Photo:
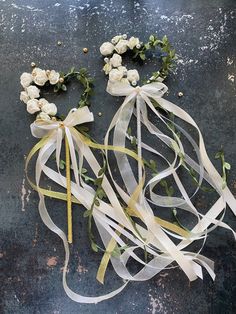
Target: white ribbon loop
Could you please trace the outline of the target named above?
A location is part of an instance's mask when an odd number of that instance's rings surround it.
[[[51,130],[56,130],[61,127],[67,127],[69,128],[80,124],[94,121],[94,117],[87,106],[81,108],[79,108],[74,111],[72,108],[64,121],[43,120],[39,119],[40,120],[35,120],[31,125],[31,131],[33,136],[37,138],[41,138],[48,134]]]

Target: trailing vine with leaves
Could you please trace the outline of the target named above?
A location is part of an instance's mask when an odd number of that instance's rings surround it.
[[[86,68],[82,68],[78,70],[77,72],[73,66],[68,73],[66,73],[60,72],[60,76],[61,80],[56,84],[54,88],[54,92],[57,92],[61,90],[64,91],[68,90],[66,85],[71,79],[76,78],[82,85],[84,89],[80,97],[80,100],[77,106],[80,108],[80,107],[89,106],[90,104],[90,99],[89,99],[93,92],[93,78],[89,76],[88,72]]]
[[[160,79],[164,80],[172,69],[174,65],[174,62],[177,58],[175,51],[175,49],[172,49],[171,45],[166,35],[161,39],[160,39],[155,35],[151,35],[147,43],[141,45],[139,49],[135,47],[133,50],[134,55],[133,58],[138,58],[142,60],[143,61],[147,59],[146,55],[148,51],[152,51],[158,48],[160,49],[160,56],[162,63],[161,68],[157,71],[153,72],[151,76],[146,82],[147,83],[155,82],[156,81],[160,81]]]

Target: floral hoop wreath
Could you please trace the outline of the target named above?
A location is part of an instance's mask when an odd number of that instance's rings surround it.
[[[148,42],[144,44],[144,43],[139,40],[139,38],[131,36],[128,40],[126,34],[122,35],[119,35],[112,38],[111,42],[105,42],[101,45],[100,50],[101,54],[106,57],[104,58],[105,64],[103,68],[106,75],[109,75],[109,82],[116,82],[118,81],[136,86],[140,78],[138,71],[136,69],[128,70],[122,64],[122,59],[121,55],[129,51],[133,53],[132,54],[134,59],[146,60],[146,55],[148,51],[152,51],[159,47],[160,51],[160,58],[162,62],[161,68],[157,71],[153,72],[149,79],[148,78],[147,83],[156,82],[162,82],[167,76],[171,70],[173,66],[173,62],[176,58],[175,50],[172,49],[167,37],[165,36],[160,40],[154,35],[150,35]]]
[[[138,38],[134,37],[127,39],[127,35],[120,35],[112,38],[111,42],[106,42],[101,45],[100,51],[106,63],[102,70],[109,76],[107,87],[107,92],[113,96],[125,96],[124,101],[114,116],[105,137],[104,146],[108,146],[111,131],[113,130],[113,140],[111,145],[126,148],[127,138],[138,155],[137,165],[139,174],[135,175],[126,154],[114,152],[118,169],[126,189],[126,195],[115,179],[114,166],[110,167],[108,150],[106,150],[107,168],[119,195],[123,200],[128,198],[129,202],[128,213],[130,208],[135,208],[135,215],[141,219],[146,226],[149,235],[153,237],[158,253],[158,260],[152,260],[152,274],[156,274],[174,261],[180,266],[191,282],[198,277],[202,278],[202,266],[206,269],[213,279],[215,278],[213,262],[200,254],[208,234],[218,226],[231,230],[235,238],[235,233],[223,220],[227,203],[236,216],[236,200],[227,186],[226,173],[230,168],[229,163],[225,162],[224,155],[221,150],[215,157],[221,159],[223,173],[222,177],[217,171],[207,155],[202,134],[196,123],[189,114],[178,106],[163,98],[169,87],[162,83],[172,66],[172,62],[176,57],[166,37],[159,41],[156,36],[151,35],[147,44],[143,44]],[[151,47],[155,46],[159,42],[162,49],[165,42],[169,44],[164,49],[168,56],[162,57],[164,63],[168,61],[168,71],[160,70],[149,78],[145,85],[137,86],[139,79],[138,71],[134,69],[128,71],[122,64],[122,59],[121,55],[130,50],[134,53],[134,57],[146,58],[145,52]],[[156,206],[159,212],[170,210],[180,226],[187,230],[187,235],[178,235],[166,229],[154,215]],[[205,213],[194,205],[193,198],[200,189],[204,191],[213,190],[219,194],[219,198],[211,208]],[[185,169],[192,179],[196,190],[190,196],[180,178],[179,169]],[[198,144],[189,133],[173,121],[172,117],[176,117],[190,124],[198,132]],[[177,211],[190,216],[192,228],[194,215],[197,222],[191,230],[187,229],[179,220],[177,216]],[[187,154],[182,141],[182,137],[186,138],[196,154],[195,160]],[[156,149],[155,140],[160,140],[171,153],[169,156]],[[150,139],[153,138],[154,145],[147,144],[142,137],[142,126],[150,133]],[[198,240],[204,241],[200,250],[196,252],[189,251],[189,245]],[[148,117],[148,110],[158,119],[158,128],[151,122]],[[134,134],[130,127],[130,119],[135,115],[137,128]],[[157,169],[157,157],[166,163],[166,168],[162,170]],[[152,170],[152,177],[145,180],[146,176],[145,170],[146,166]],[[167,182],[170,176],[177,187],[177,196],[172,185]],[[149,161],[145,159],[146,151],[153,154],[153,159]],[[173,237],[181,240],[177,245],[172,241]],[[166,129],[166,133],[160,130],[161,125]],[[174,158],[170,161],[170,156],[174,153]],[[157,194],[164,190],[165,195]],[[204,187],[203,183],[207,183],[209,187]]]
[[[54,86],[54,92],[65,91],[67,90],[66,84],[74,77],[81,83],[84,88],[78,105],[80,108],[89,105],[89,98],[92,92],[92,85],[93,79],[88,76],[87,70],[83,68],[77,71],[73,67],[67,74],[57,72],[54,70],[43,70],[37,67],[34,67],[31,73],[25,72],[21,75],[20,80],[21,86],[25,89],[20,94],[20,100],[24,102],[27,106],[27,111],[31,114],[37,114],[36,119],[47,120],[55,119],[56,114],[57,116],[57,107],[54,103],[50,103],[44,98],[40,98],[40,87],[43,87],[45,85],[50,85]]]

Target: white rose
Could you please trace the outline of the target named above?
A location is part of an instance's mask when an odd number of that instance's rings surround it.
[[[57,108],[55,104],[53,103],[48,103],[44,105],[43,105],[41,109],[44,113],[49,114],[47,115],[55,116],[57,112]]]
[[[27,103],[30,99],[30,98],[27,93],[26,91],[22,91],[20,94],[20,100],[24,102],[26,105]]]
[[[122,35],[118,35],[114,37],[113,37],[111,41],[113,45],[114,44],[117,44],[122,37]]]
[[[109,73],[112,69],[112,67],[110,63],[111,62],[107,63],[106,63],[103,68],[103,72],[104,71],[106,75],[109,74]]]
[[[112,53],[114,50],[114,45],[112,43],[108,42],[104,42],[100,47],[100,53],[105,56],[108,55],[112,54]]]
[[[51,70],[48,76],[48,78],[50,82],[50,84],[55,85],[59,80],[60,76],[59,72],[54,71],[56,70]]]
[[[47,120],[51,120],[50,116],[44,112],[40,112],[37,116],[36,119]]]
[[[33,79],[36,85],[37,84],[39,86],[44,86],[44,84],[48,81],[48,77],[47,76],[46,71],[39,68],[35,68],[32,72]]]
[[[128,40],[123,40],[123,39],[119,41],[115,47],[115,51],[116,50],[118,54],[122,54],[126,52],[128,47]]]
[[[127,77],[130,82],[132,82],[136,81],[136,82],[140,79],[139,74],[137,70],[128,70],[127,73]]]
[[[36,112],[40,111],[39,104],[38,105],[38,100],[36,99],[32,99],[28,101],[27,104],[27,110],[30,114],[34,114]]]
[[[130,86],[129,80],[127,78],[123,78],[122,77],[121,82],[125,84],[129,84]]]
[[[43,71],[43,70],[37,67],[35,67],[32,71],[32,76],[34,77],[42,71]]]
[[[117,67],[121,66],[122,62],[122,58],[119,54],[115,53],[110,60],[110,62],[113,67]]]
[[[35,86],[30,86],[26,88],[27,93],[30,99],[32,99],[40,97],[40,90]]]
[[[29,73],[24,72],[21,76],[20,78],[20,82],[23,87],[24,88],[28,87],[32,82],[33,80],[32,75]]]
[[[117,69],[112,69],[109,74],[109,79],[111,82],[120,81],[122,79],[123,75],[122,71],[120,71]]]
[[[128,42],[128,46],[131,50],[136,46],[140,44],[139,38],[135,37],[132,36],[129,40]]]
[[[127,68],[124,66],[119,66],[118,69],[120,71],[122,71],[124,77],[125,76],[127,75]]]
[[[41,108],[45,105],[49,103],[45,98],[40,98],[38,103],[40,108]]]

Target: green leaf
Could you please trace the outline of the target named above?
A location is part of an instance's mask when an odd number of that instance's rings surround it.
[[[119,258],[121,254],[120,253],[120,252],[114,249],[110,254],[112,257]]]
[[[106,195],[105,191],[101,188],[100,187],[97,191],[97,194],[98,198],[102,200]]]
[[[130,137],[132,133],[131,127],[129,127],[127,131],[127,133]]]
[[[94,203],[96,206],[100,206],[100,202],[96,199]]]
[[[81,171],[82,174],[84,174],[88,172],[86,168],[82,168]]]
[[[171,50],[169,55],[170,55],[171,58],[174,58],[175,56],[175,49]]]
[[[230,170],[231,169],[231,165],[227,162],[224,162],[224,165],[225,169]]]
[[[89,128],[85,126],[81,125],[80,125],[76,127],[78,128],[77,129],[82,132],[88,132],[89,130]]]
[[[224,152],[220,151],[216,153],[215,158],[216,159],[222,158],[220,157],[224,154],[222,153]]]
[[[168,39],[166,35],[164,35],[162,39],[163,44],[166,45],[168,43]]]
[[[156,100],[152,99],[151,101],[153,105],[155,108],[160,107],[160,106]]]
[[[96,178],[94,182],[95,185],[100,186],[101,186],[103,179],[102,177],[98,177],[100,178]]]
[[[162,180],[161,179],[160,184],[162,187],[166,187],[167,185],[167,181],[166,180]]]
[[[100,175],[104,174],[105,170],[106,170],[106,166],[104,166],[99,170],[98,175],[98,176],[102,176]]]
[[[131,145],[136,146],[137,144],[137,140],[135,136],[133,136],[131,140]]]
[[[151,159],[150,161],[150,165],[153,170],[156,170],[157,169],[157,165],[155,161]]]
[[[58,84],[60,83],[56,84],[54,88],[54,92],[58,92],[60,88],[60,84]]]
[[[150,35],[149,39],[152,43],[155,39],[154,35]]]
[[[174,189],[171,185],[168,190],[168,196],[172,196],[174,193]]]
[[[81,73],[79,74],[86,75],[87,73],[87,69],[85,68],[81,68],[79,72]]]
[[[177,213],[177,211],[174,207],[173,211],[172,211],[174,216],[176,217]]]
[[[92,211],[91,213],[91,210],[86,210],[85,212],[84,210],[83,217],[85,218],[91,215]]]
[[[95,242],[92,241],[91,243],[91,247],[94,252],[98,252],[98,247]]]
[[[196,175],[196,173],[194,169],[192,168],[191,167],[189,171],[191,176],[195,177]]]
[[[59,168],[62,170],[66,169],[65,168],[65,164],[66,164],[64,160],[60,160],[59,163]]]
[[[86,106],[86,104],[84,100],[80,100],[79,102],[79,106],[80,108]]]
[[[65,84],[62,84],[61,87],[62,90],[65,91],[67,90],[67,88]]]
[[[144,53],[142,53],[138,56],[140,56],[140,59],[144,61],[145,59],[146,61],[146,57]]]

